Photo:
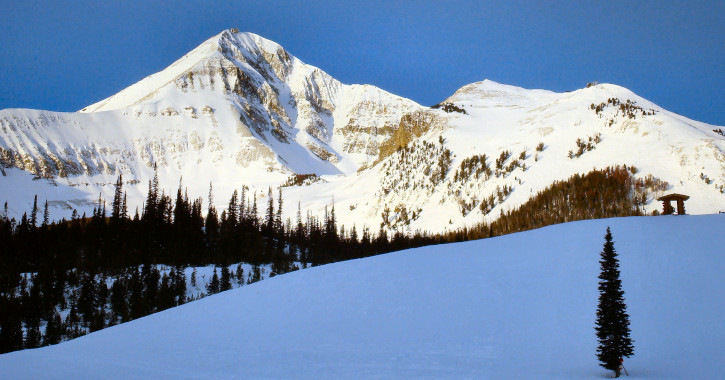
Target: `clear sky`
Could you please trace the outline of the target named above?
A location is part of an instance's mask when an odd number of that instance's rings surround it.
[[[369,83],[428,106],[440,102],[465,84],[487,79],[522,87],[566,91],[584,87],[590,80],[622,85],[668,109],[694,119],[725,126],[725,1],[513,1],[315,1],[263,1],[209,0],[196,2],[144,0],[104,1],[34,1],[0,0],[0,108],[34,108],[72,112],[109,96],[151,74],[161,70],[205,40],[227,28],[253,32],[274,41],[305,62],[319,67],[344,83]]]

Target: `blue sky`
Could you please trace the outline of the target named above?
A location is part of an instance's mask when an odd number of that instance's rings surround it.
[[[620,84],[672,111],[712,124],[725,125],[725,1],[368,1],[202,1],[30,1],[0,0],[0,108],[36,108],[71,112],[109,96],[151,74],[161,70],[206,39],[230,27],[253,32],[277,42],[303,61],[319,67],[345,83],[369,83],[428,106],[439,102],[467,83],[487,79],[523,87],[565,91],[581,88],[591,81]]]

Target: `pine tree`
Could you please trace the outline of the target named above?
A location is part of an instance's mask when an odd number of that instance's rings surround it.
[[[98,285],[96,282],[94,274],[90,273],[86,275],[86,276],[81,287],[78,299],[78,310],[83,317],[84,321],[90,322],[94,316],[97,297],[98,297]]]
[[[126,219],[128,216],[127,197],[127,196],[126,192],[124,192],[121,210],[121,217],[122,219]]]
[[[95,206],[94,209],[93,218],[104,218],[105,216],[105,201],[103,200],[102,193],[99,193],[98,203],[97,201],[98,207],[96,208]]]
[[[256,265],[253,265],[252,269],[252,273],[250,273],[249,278],[247,282],[247,284],[251,284],[257,282],[261,280],[261,274],[260,267]]]
[[[60,342],[62,337],[62,324],[60,315],[57,311],[53,310],[52,314],[48,320],[45,334],[43,337],[43,346],[56,344]]]
[[[213,273],[212,279],[211,280],[207,286],[207,293],[210,295],[218,293],[220,289],[220,284],[219,279],[216,268],[215,266]]]
[[[159,184],[158,175],[156,164],[154,164],[154,176],[152,180],[149,180],[147,197],[143,211],[142,219],[151,225],[151,230],[148,232],[153,235],[154,233],[153,229],[158,226],[158,224],[162,217],[162,211],[160,208]]]
[[[123,185],[122,174],[120,174],[115,185],[115,190],[114,197],[112,205],[112,212],[111,217],[113,221],[118,221],[122,217],[123,211],[123,201],[125,197],[123,191]]]
[[[273,231],[274,225],[274,202],[272,189],[273,188],[269,187],[268,194],[268,203],[266,217],[265,227],[268,232]]]
[[[24,348],[29,349],[40,347],[41,343],[42,335],[40,331],[39,321],[38,319],[34,319],[31,321],[26,322],[26,332],[24,344]]]
[[[624,299],[624,293],[621,286],[619,263],[609,227],[607,231],[600,261],[601,269],[599,287],[599,304],[597,309],[596,332],[599,342],[597,350],[597,355],[602,367],[615,371],[615,378],[620,376],[620,363],[623,357],[628,357],[634,354],[633,342],[630,337],[629,320]]]
[[[230,200],[228,205],[227,214],[228,222],[230,223],[230,227],[235,227],[239,219],[238,204],[238,191],[235,189]]]
[[[236,276],[239,287],[240,286],[244,285],[244,271],[242,266],[240,262],[237,266],[236,271]]]
[[[240,195],[239,206],[239,217],[240,221],[244,221],[247,217],[246,213],[249,211],[245,209],[246,195],[246,190],[247,186],[242,186],[241,197]]]
[[[205,227],[206,239],[207,247],[212,257],[213,257],[216,247],[218,239],[219,231],[219,223],[216,210],[213,201],[213,190],[212,185],[210,182],[209,195],[208,200],[209,198],[208,210],[207,215],[205,219]]]
[[[277,206],[278,204],[277,212],[275,216],[275,231],[278,233],[284,232],[283,231],[282,215],[283,207],[282,189],[280,186],[278,189],[278,199]]]
[[[254,193],[254,197],[253,204],[251,208],[251,213],[250,218],[253,224],[254,229],[255,228],[259,227],[258,226],[259,217],[258,216],[257,197],[256,190]]]
[[[112,284],[111,289],[110,298],[112,315],[113,315],[112,321],[118,318],[123,322],[128,320],[129,311],[127,299],[127,295],[128,291],[125,279],[119,278]]]
[[[157,307],[158,310],[164,310],[173,307],[175,302],[175,296],[170,283],[171,282],[170,275],[164,274],[162,278],[161,283],[159,290],[158,296]]]
[[[230,272],[227,266],[223,265],[221,271],[221,276],[219,286],[219,291],[224,291],[232,289],[231,279]]]
[[[37,199],[37,195],[35,195],[31,214],[30,225],[33,230],[35,230],[37,226],[37,216],[39,209],[38,211]]]
[[[43,227],[47,227],[49,223],[49,214],[48,203],[46,199],[44,206],[43,222],[42,225]]]
[[[183,266],[180,265],[175,267],[172,271],[173,277],[173,285],[175,293],[176,299],[176,305],[181,305],[186,303],[186,291],[187,293],[186,278],[185,271]]]

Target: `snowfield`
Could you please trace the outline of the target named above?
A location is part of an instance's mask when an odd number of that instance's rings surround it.
[[[610,225],[621,264],[621,272],[636,354],[624,363],[632,378],[671,379],[716,379],[725,374],[725,327],[722,320],[725,313],[725,256],[725,215],[683,216],[637,217],[576,222],[484,240],[421,248],[301,270],[213,296],[57,345],[0,355],[0,375],[3,379],[130,378],[155,379],[226,379],[456,378],[485,379],[605,378],[612,375],[597,365],[594,327],[599,263],[606,227]]]

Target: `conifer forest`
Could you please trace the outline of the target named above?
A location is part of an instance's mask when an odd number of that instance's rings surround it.
[[[54,344],[191,301],[187,291],[187,268],[212,265],[216,268],[204,295],[210,294],[258,281],[265,268],[273,276],[308,267],[427,245],[484,238],[576,220],[642,214],[641,205],[651,194],[652,186],[636,182],[633,168],[617,166],[580,175],[555,183],[519,207],[503,213],[491,222],[442,234],[391,232],[382,225],[373,232],[366,226],[342,227],[337,224],[334,204],[330,204],[321,218],[301,211],[299,205],[286,205],[281,189],[268,189],[265,205],[258,205],[256,196],[246,186],[232,194],[225,209],[220,212],[214,207],[211,187],[208,201],[189,199],[181,185],[173,198],[160,190],[157,179],[151,180],[143,209],[129,212],[121,176],[117,180],[114,199],[107,204],[100,198],[92,216],[74,214],[70,220],[49,221],[47,206],[35,199],[32,209],[19,220],[0,218],[0,353]],[[283,207],[297,207],[296,220],[283,220]],[[251,269],[244,273],[242,264],[251,265]]]

